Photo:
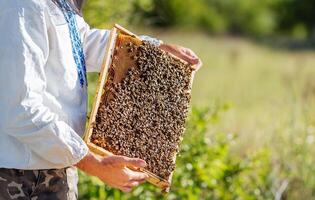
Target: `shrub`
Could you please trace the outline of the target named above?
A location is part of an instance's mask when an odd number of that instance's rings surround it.
[[[83,11],[84,13],[85,18],[89,24],[93,27],[103,28],[113,24],[118,23],[123,25],[127,24],[127,23],[132,15],[132,3],[131,1],[119,0],[107,0],[103,1],[97,0],[89,0],[91,1],[87,1]]]

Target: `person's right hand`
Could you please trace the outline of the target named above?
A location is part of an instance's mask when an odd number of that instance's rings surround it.
[[[132,188],[137,186],[141,183],[145,181],[148,176],[141,172],[131,170],[130,168],[134,169],[146,167],[146,161],[136,158],[130,158],[123,156],[111,156],[99,159],[95,157],[91,152],[86,157],[81,160],[76,166],[83,171],[90,175],[95,176],[101,179],[105,183],[112,187],[122,190],[124,192],[128,192],[132,190]]]

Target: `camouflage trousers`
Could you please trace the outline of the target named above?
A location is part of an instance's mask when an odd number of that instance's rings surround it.
[[[77,184],[78,180],[77,169],[74,167],[71,167],[62,169],[38,170],[26,170],[8,169],[0,168],[0,200],[76,200],[78,195],[77,190]]]

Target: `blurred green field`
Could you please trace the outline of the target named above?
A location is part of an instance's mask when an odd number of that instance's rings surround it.
[[[166,198],[169,199],[276,199],[277,195],[284,199],[315,199],[315,157],[315,77],[315,52],[303,50],[296,51],[273,48],[269,46],[241,38],[218,36],[214,37],[195,31],[169,30],[151,30],[131,28],[134,32],[148,34],[160,38],[166,42],[179,44],[191,48],[199,55],[203,62],[203,68],[196,74],[193,88],[192,107],[196,110],[191,113],[188,125],[187,137],[191,139],[193,133],[200,134],[199,142],[210,140],[214,142],[205,145],[205,149],[201,150],[209,153],[207,159],[202,161],[206,164],[204,173],[206,177],[212,178],[211,181],[220,181],[233,187],[220,187],[220,184],[210,187],[208,183],[206,189],[202,189],[198,182],[202,185],[203,179],[197,175],[188,179],[196,189],[191,189],[191,196],[178,189],[179,188],[190,190],[181,183],[186,179],[182,177],[188,160],[193,164],[198,158],[188,153],[200,144],[191,144],[197,141],[198,135],[194,135],[194,141],[188,141],[184,142],[183,148],[188,145],[188,149],[178,161],[178,171],[173,185],[175,192]],[[160,194],[155,190],[148,189],[150,193],[138,193],[142,198],[133,193],[130,197],[100,186],[102,195],[98,192],[91,193],[89,188],[83,188],[83,184],[90,183],[89,187],[94,187],[95,183],[87,181],[87,177],[82,176],[81,189],[81,199],[101,199],[106,197],[110,199],[150,199],[161,199]],[[222,169],[212,162],[212,158],[221,162],[229,169],[233,169],[237,166],[248,166],[249,172],[233,174],[228,173],[218,179],[210,170]],[[210,127],[201,132],[193,125],[207,122],[201,120],[197,123],[194,119],[201,116],[205,109],[211,113]],[[221,144],[217,137],[225,139],[224,145],[228,148],[223,157],[216,157],[215,148]],[[94,93],[96,78],[96,74],[89,74],[90,98]],[[261,164],[257,165],[256,161],[250,161],[253,157]],[[205,191],[209,191],[212,195],[203,195]],[[260,153],[264,152],[262,157],[256,158]],[[246,168],[239,167],[241,172]],[[229,182],[229,177],[235,181]],[[199,188],[202,192],[195,192]]]

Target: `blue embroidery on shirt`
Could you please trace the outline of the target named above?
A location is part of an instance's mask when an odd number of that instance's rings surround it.
[[[72,44],[72,51],[75,62],[77,66],[79,80],[82,88],[84,86],[84,82],[85,83],[87,87],[87,82],[86,67],[84,53],[77,24],[76,19],[76,13],[66,1],[67,0],[61,0],[59,1],[61,9],[67,22],[69,29],[71,42]]]

